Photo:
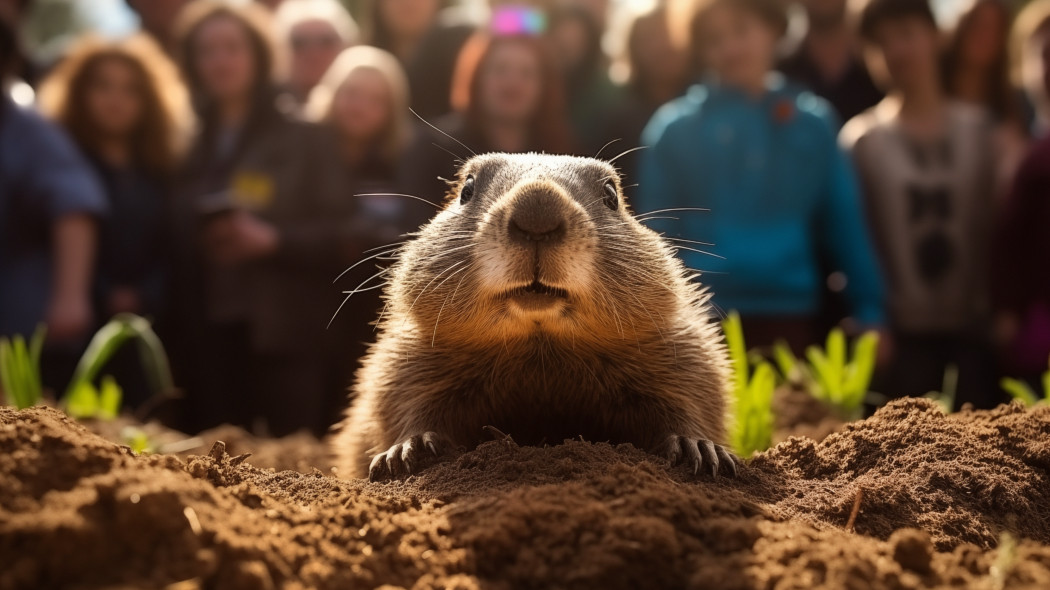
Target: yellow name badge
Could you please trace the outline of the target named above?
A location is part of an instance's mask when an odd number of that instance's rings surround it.
[[[274,183],[271,177],[265,174],[247,171],[240,171],[233,176],[231,189],[233,201],[240,207],[250,210],[264,210],[269,208],[274,198]]]

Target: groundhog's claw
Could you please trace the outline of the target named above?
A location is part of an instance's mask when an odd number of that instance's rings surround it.
[[[669,459],[672,465],[683,464],[692,468],[694,475],[698,474],[702,468],[713,477],[717,475],[720,467],[726,476],[735,477],[736,473],[736,458],[722,446],[705,439],[700,439],[671,435],[665,441],[658,450],[659,454]]]
[[[398,478],[417,473],[445,451],[448,447],[444,438],[436,433],[432,432],[427,432],[422,434],[413,436],[392,446],[386,452],[378,454],[372,459],[369,469],[369,481],[375,481],[390,478]],[[427,450],[434,457],[428,457]]]

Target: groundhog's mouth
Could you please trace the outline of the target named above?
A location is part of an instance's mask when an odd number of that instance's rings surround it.
[[[566,290],[541,283],[535,279],[531,284],[511,290],[506,295],[507,299],[526,310],[542,310],[568,299],[569,294]]]

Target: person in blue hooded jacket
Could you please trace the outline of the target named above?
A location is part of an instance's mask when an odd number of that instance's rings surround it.
[[[107,212],[106,201],[96,177],[66,135],[30,110],[17,105],[4,87],[4,78],[13,57],[13,29],[0,17],[0,337],[31,336],[39,324],[46,323],[47,339],[41,363],[43,385],[54,390],[64,388],[88,336],[92,322],[90,299],[98,219]]]
[[[846,277],[845,291],[851,318],[861,327],[880,328],[884,320],[883,283],[862,212],[856,179],[847,156],[839,149],[836,138],[838,126],[828,104],[811,93],[789,85],[772,71],[776,44],[786,28],[786,17],[777,0],[698,0],[680,22],[687,28],[690,50],[705,64],[716,80],[696,87],[657,111],[643,134],[639,193],[634,208],[641,213],[680,208],[704,208],[710,211],[683,210],[654,213],[648,224],[674,241],[687,267],[700,271],[718,309],[740,312],[749,346],[766,346],[782,338],[797,350],[818,339],[818,321],[823,293],[825,262]]]

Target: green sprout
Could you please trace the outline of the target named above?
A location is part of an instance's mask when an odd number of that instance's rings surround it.
[[[1018,559],[1018,543],[1015,537],[1008,532],[1003,532],[1000,536],[1000,541],[994,562],[989,569],[989,576],[992,583],[992,589],[1001,590],[1006,587],[1006,582]]]
[[[156,446],[145,431],[140,428],[133,426],[126,426],[121,431],[120,435],[125,444],[137,455],[145,453],[155,453]]]
[[[745,458],[771,447],[774,426],[773,395],[776,385],[776,376],[772,365],[761,359],[749,359],[745,346],[741,320],[737,312],[731,312],[722,323],[733,369],[733,384],[731,445],[737,454]]]
[[[1012,398],[1019,400],[1026,406],[1030,407],[1037,405],[1050,405],[1050,359],[1048,359],[1048,369],[1042,376],[1043,395],[1041,399],[1031,386],[1027,383],[1021,380],[1012,378],[1003,378],[1000,383],[1001,387],[1009,393]]]
[[[806,363],[800,362],[783,342],[774,346],[774,358],[783,376],[788,382],[802,385],[816,398],[837,409],[842,416],[848,419],[859,419],[862,414],[862,405],[869,393],[868,389],[874,372],[878,347],[878,333],[871,331],[864,333],[854,341],[852,358],[848,358],[846,336],[840,328],[834,328],[828,335],[825,348],[810,345],[806,350]]]
[[[68,394],[65,400],[66,411],[69,416],[78,419],[96,418],[103,420],[112,420],[118,417],[123,396],[122,390],[113,377],[108,375],[101,380],[100,387],[96,388],[92,382],[82,382]]]
[[[35,405],[41,401],[43,391],[40,367],[40,358],[46,332],[44,325],[39,325],[28,343],[22,335],[16,335],[12,338],[0,338],[0,386],[5,394],[7,401],[19,409],[24,409]]]
[[[940,410],[946,415],[952,413],[957,395],[957,389],[959,369],[955,364],[950,364],[945,367],[941,391],[930,391],[924,397],[933,401],[937,404]]]
[[[169,363],[164,347],[146,319],[133,314],[118,314],[95,334],[79,361],[62,401],[68,413],[76,418],[92,418],[111,419],[118,416],[123,392],[111,377],[104,378],[97,390],[94,384],[99,373],[120,347],[130,340],[137,340],[141,361],[148,379],[156,391],[166,392],[174,389]]]

